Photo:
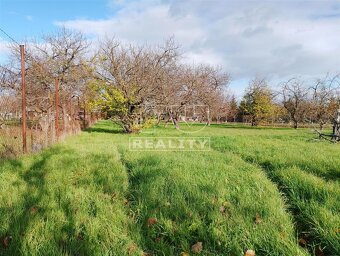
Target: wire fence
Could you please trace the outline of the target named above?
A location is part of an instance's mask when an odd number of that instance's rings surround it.
[[[95,123],[101,116],[100,112],[96,111],[87,111],[87,105],[84,98],[70,91],[59,88],[59,81],[57,77],[55,85],[51,83],[47,86],[41,86],[38,80],[31,77],[30,82],[26,85],[27,70],[24,65],[27,59],[31,60],[31,67],[40,62],[25,51],[25,46],[18,43],[11,35],[0,27],[0,32],[10,39],[20,52],[20,66],[21,72],[17,74],[5,66],[0,67],[6,72],[1,72],[0,81],[0,159],[16,157],[24,153],[28,153],[37,152],[70,135],[76,134]],[[73,56],[69,61],[73,60]],[[49,78],[51,82],[52,77]]]
[[[21,123],[22,116],[20,99],[17,96],[14,90],[6,89],[2,89],[0,97],[0,158],[8,157],[17,155],[22,149],[22,121]]]
[[[51,91],[46,91],[45,95],[39,94],[39,97],[28,94],[26,96],[26,104],[23,108],[22,91],[18,90],[3,88],[0,83],[0,159],[17,157],[23,153],[28,153],[37,152],[51,145],[59,140],[63,140],[66,136],[76,134],[96,122],[100,116],[99,113],[92,112],[86,113],[83,102],[80,101],[79,97],[72,96],[64,97],[61,91],[56,90],[52,93]],[[22,108],[25,109],[26,123],[24,128]]]

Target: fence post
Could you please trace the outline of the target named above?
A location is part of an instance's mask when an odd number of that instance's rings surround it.
[[[27,151],[27,146],[26,127],[26,92],[25,73],[25,54],[24,45],[20,45],[21,63],[21,73],[22,97],[22,130],[23,148],[23,152],[26,153]]]
[[[55,101],[55,126],[57,142],[59,139],[59,82],[58,78],[56,78],[55,83]]]
[[[84,103],[83,110],[84,117],[83,126],[84,126],[83,129],[86,129],[86,109],[85,100],[85,96],[83,102]]]

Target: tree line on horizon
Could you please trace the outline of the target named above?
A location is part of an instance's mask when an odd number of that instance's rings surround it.
[[[332,120],[339,106],[340,75],[328,76],[315,80],[314,84],[306,85],[301,79],[293,78],[281,83],[277,91],[272,90],[265,78],[256,77],[251,81],[239,103],[228,89],[232,77],[220,68],[207,64],[189,65],[181,62],[181,50],[172,37],[160,45],[135,45],[123,43],[116,39],[107,38],[99,42],[96,47],[91,46],[83,34],[65,29],[61,29],[56,33],[44,36],[40,42],[26,44],[25,75],[26,76],[28,109],[34,112],[38,119],[45,116],[54,116],[53,109],[55,90],[55,79],[59,80],[60,109],[65,120],[71,115],[77,115],[77,112],[69,113],[69,104],[75,104],[88,113],[99,112],[104,116],[118,122],[127,133],[137,132],[152,121],[161,121],[170,122],[178,129],[183,119],[183,111],[189,106],[207,106],[208,112],[204,108],[196,115],[209,124],[215,122],[248,122],[255,126],[266,123],[291,123],[295,129],[302,123],[310,122],[318,124],[321,129]],[[5,122],[11,112],[20,105],[21,91],[20,54],[18,45],[11,45],[11,57],[7,64],[0,66],[0,125]]]
[[[233,96],[229,103],[229,116],[226,121],[231,120],[250,123],[253,127],[260,124],[271,124],[275,123],[290,124],[293,128],[297,128],[301,125],[312,124],[317,125],[321,131],[325,125],[333,122],[337,112],[340,108],[340,74],[334,75],[326,74],[323,78],[319,78],[312,81],[307,82],[301,79],[294,77],[277,85],[275,90],[270,86],[268,81],[264,78],[257,77],[251,80],[239,104]]]

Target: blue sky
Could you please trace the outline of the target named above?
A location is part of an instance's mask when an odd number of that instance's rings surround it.
[[[18,41],[29,41],[33,38],[39,39],[43,33],[51,33],[62,26],[80,31],[96,42],[99,37],[114,36],[124,42],[159,44],[173,34],[182,47],[183,61],[189,63],[207,63],[220,66],[233,77],[233,81],[230,87],[237,95],[241,95],[249,80],[257,75],[267,77],[274,88],[278,82],[293,76],[309,79],[324,76],[327,72],[340,73],[340,0],[246,0],[129,0],[63,0],[57,1],[43,0],[0,0],[0,26]],[[8,54],[6,46],[10,40],[0,33],[0,62],[4,62]]]
[[[18,0],[0,0],[0,23],[2,28],[6,28],[6,30],[18,40],[25,40],[25,38],[36,37],[43,33],[47,33],[56,29],[55,21],[74,19],[99,19],[108,18],[115,14],[115,10],[109,7],[108,1],[104,0],[53,0]]]

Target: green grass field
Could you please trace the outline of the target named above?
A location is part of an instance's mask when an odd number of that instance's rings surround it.
[[[253,128],[244,126],[216,125],[206,127],[197,133],[184,134],[171,127],[160,127],[138,135],[125,135],[109,121],[102,121],[80,135],[71,137],[41,153],[0,162],[0,255],[194,255],[195,248],[202,255],[244,255],[245,250],[252,249],[258,255],[340,255],[340,147],[336,144],[313,141],[314,136],[309,129],[271,128]],[[211,138],[211,150],[206,152],[179,151],[153,152],[129,151],[129,138],[138,136],[168,137],[199,136]],[[199,242],[203,248],[191,247]]]

